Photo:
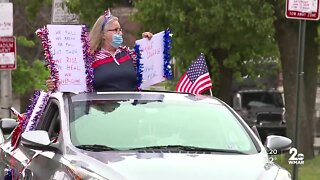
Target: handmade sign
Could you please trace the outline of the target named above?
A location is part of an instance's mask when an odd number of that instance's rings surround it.
[[[137,56],[137,65],[138,81],[139,79],[138,86],[142,89],[144,89],[161,82],[167,79],[172,79],[172,72],[170,64],[170,52],[169,54],[171,39],[171,34],[170,30],[166,30],[156,34],[149,40],[146,38],[138,40],[137,39],[135,49]]]
[[[38,36],[40,36],[42,40],[42,44],[45,52],[45,56],[51,75],[51,79],[56,82],[57,90],[63,92],[83,92],[90,91],[92,86],[92,74],[90,71],[90,56],[88,53],[89,44],[88,41],[88,33],[84,25],[48,25],[47,26],[37,31]]]

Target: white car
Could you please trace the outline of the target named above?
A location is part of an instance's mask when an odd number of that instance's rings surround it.
[[[10,141],[12,136],[8,137],[0,146],[0,176],[7,178],[11,176],[23,179],[96,179],[121,180],[198,180],[232,180],[236,179],[251,180],[282,180],[291,179],[289,172],[274,163],[270,158],[268,151],[277,152],[288,149],[291,143],[290,139],[279,136],[268,136],[265,147],[254,132],[233,109],[217,98],[178,93],[156,92],[110,92],[108,93],[91,93],[87,94],[57,93],[52,94],[39,122],[34,130],[22,133],[20,141],[16,149],[12,150]],[[0,139],[4,136],[0,134]]]

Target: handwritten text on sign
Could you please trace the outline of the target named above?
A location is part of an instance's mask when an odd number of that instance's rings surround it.
[[[51,51],[53,58],[56,67],[59,72],[59,76],[60,84],[58,90],[62,92],[83,92],[87,90],[86,83],[86,79],[85,66],[83,58],[82,43],[81,39],[82,27],[81,25],[48,25],[49,35],[48,37],[51,42]]]
[[[135,41],[137,42],[135,43],[140,45],[141,57],[142,57],[141,62],[143,65],[143,80],[141,86],[142,89],[147,88],[153,85],[161,82],[165,80],[164,75],[164,57],[163,53],[164,49],[164,44],[163,39],[164,35],[164,31],[161,32],[154,35],[153,36],[151,40],[146,39],[146,38]]]

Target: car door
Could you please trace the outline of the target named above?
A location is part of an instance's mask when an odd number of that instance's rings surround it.
[[[32,151],[36,151],[32,158],[30,165],[26,169],[31,172],[33,172],[37,179],[51,179],[55,173],[61,171],[64,167],[62,162],[61,164],[62,158],[62,152],[44,151],[40,152],[35,150],[29,150]],[[60,109],[60,105],[57,99],[51,99],[48,103],[47,108],[46,108],[42,117],[36,129],[39,130],[44,130],[48,132],[49,137],[51,141],[57,145],[57,147],[61,148],[62,143],[62,138],[60,135],[61,122]]]
[[[11,170],[15,177],[20,177],[26,179],[49,179],[61,167],[60,162],[62,155],[63,154],[54,152],[29,149],[23,146],[20,141],[18,147],[14,151],[10,151],[6,152],[4,159],[6,168],[6,171]],[[44,130],[48,132],[50,138],[59,146],[60,142],[59,136],[60,126],[60,118],[59,103],[57,99],[50,99],[47,104],[43,114],[40,119],[38,124],[35,130]]]

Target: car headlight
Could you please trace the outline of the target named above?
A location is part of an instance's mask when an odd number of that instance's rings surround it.
[[[292,180],[291,175],[287,170],[280,168],[278,171],[277,175],[275,179],[276,180],[291,180],[291,178]]]
[[[108,180],[108,179],[103,177],[98,174],[87,169],[83,167],[70,166],[68,167],[67,168],[68,172],[70,173],[74,180]]]

